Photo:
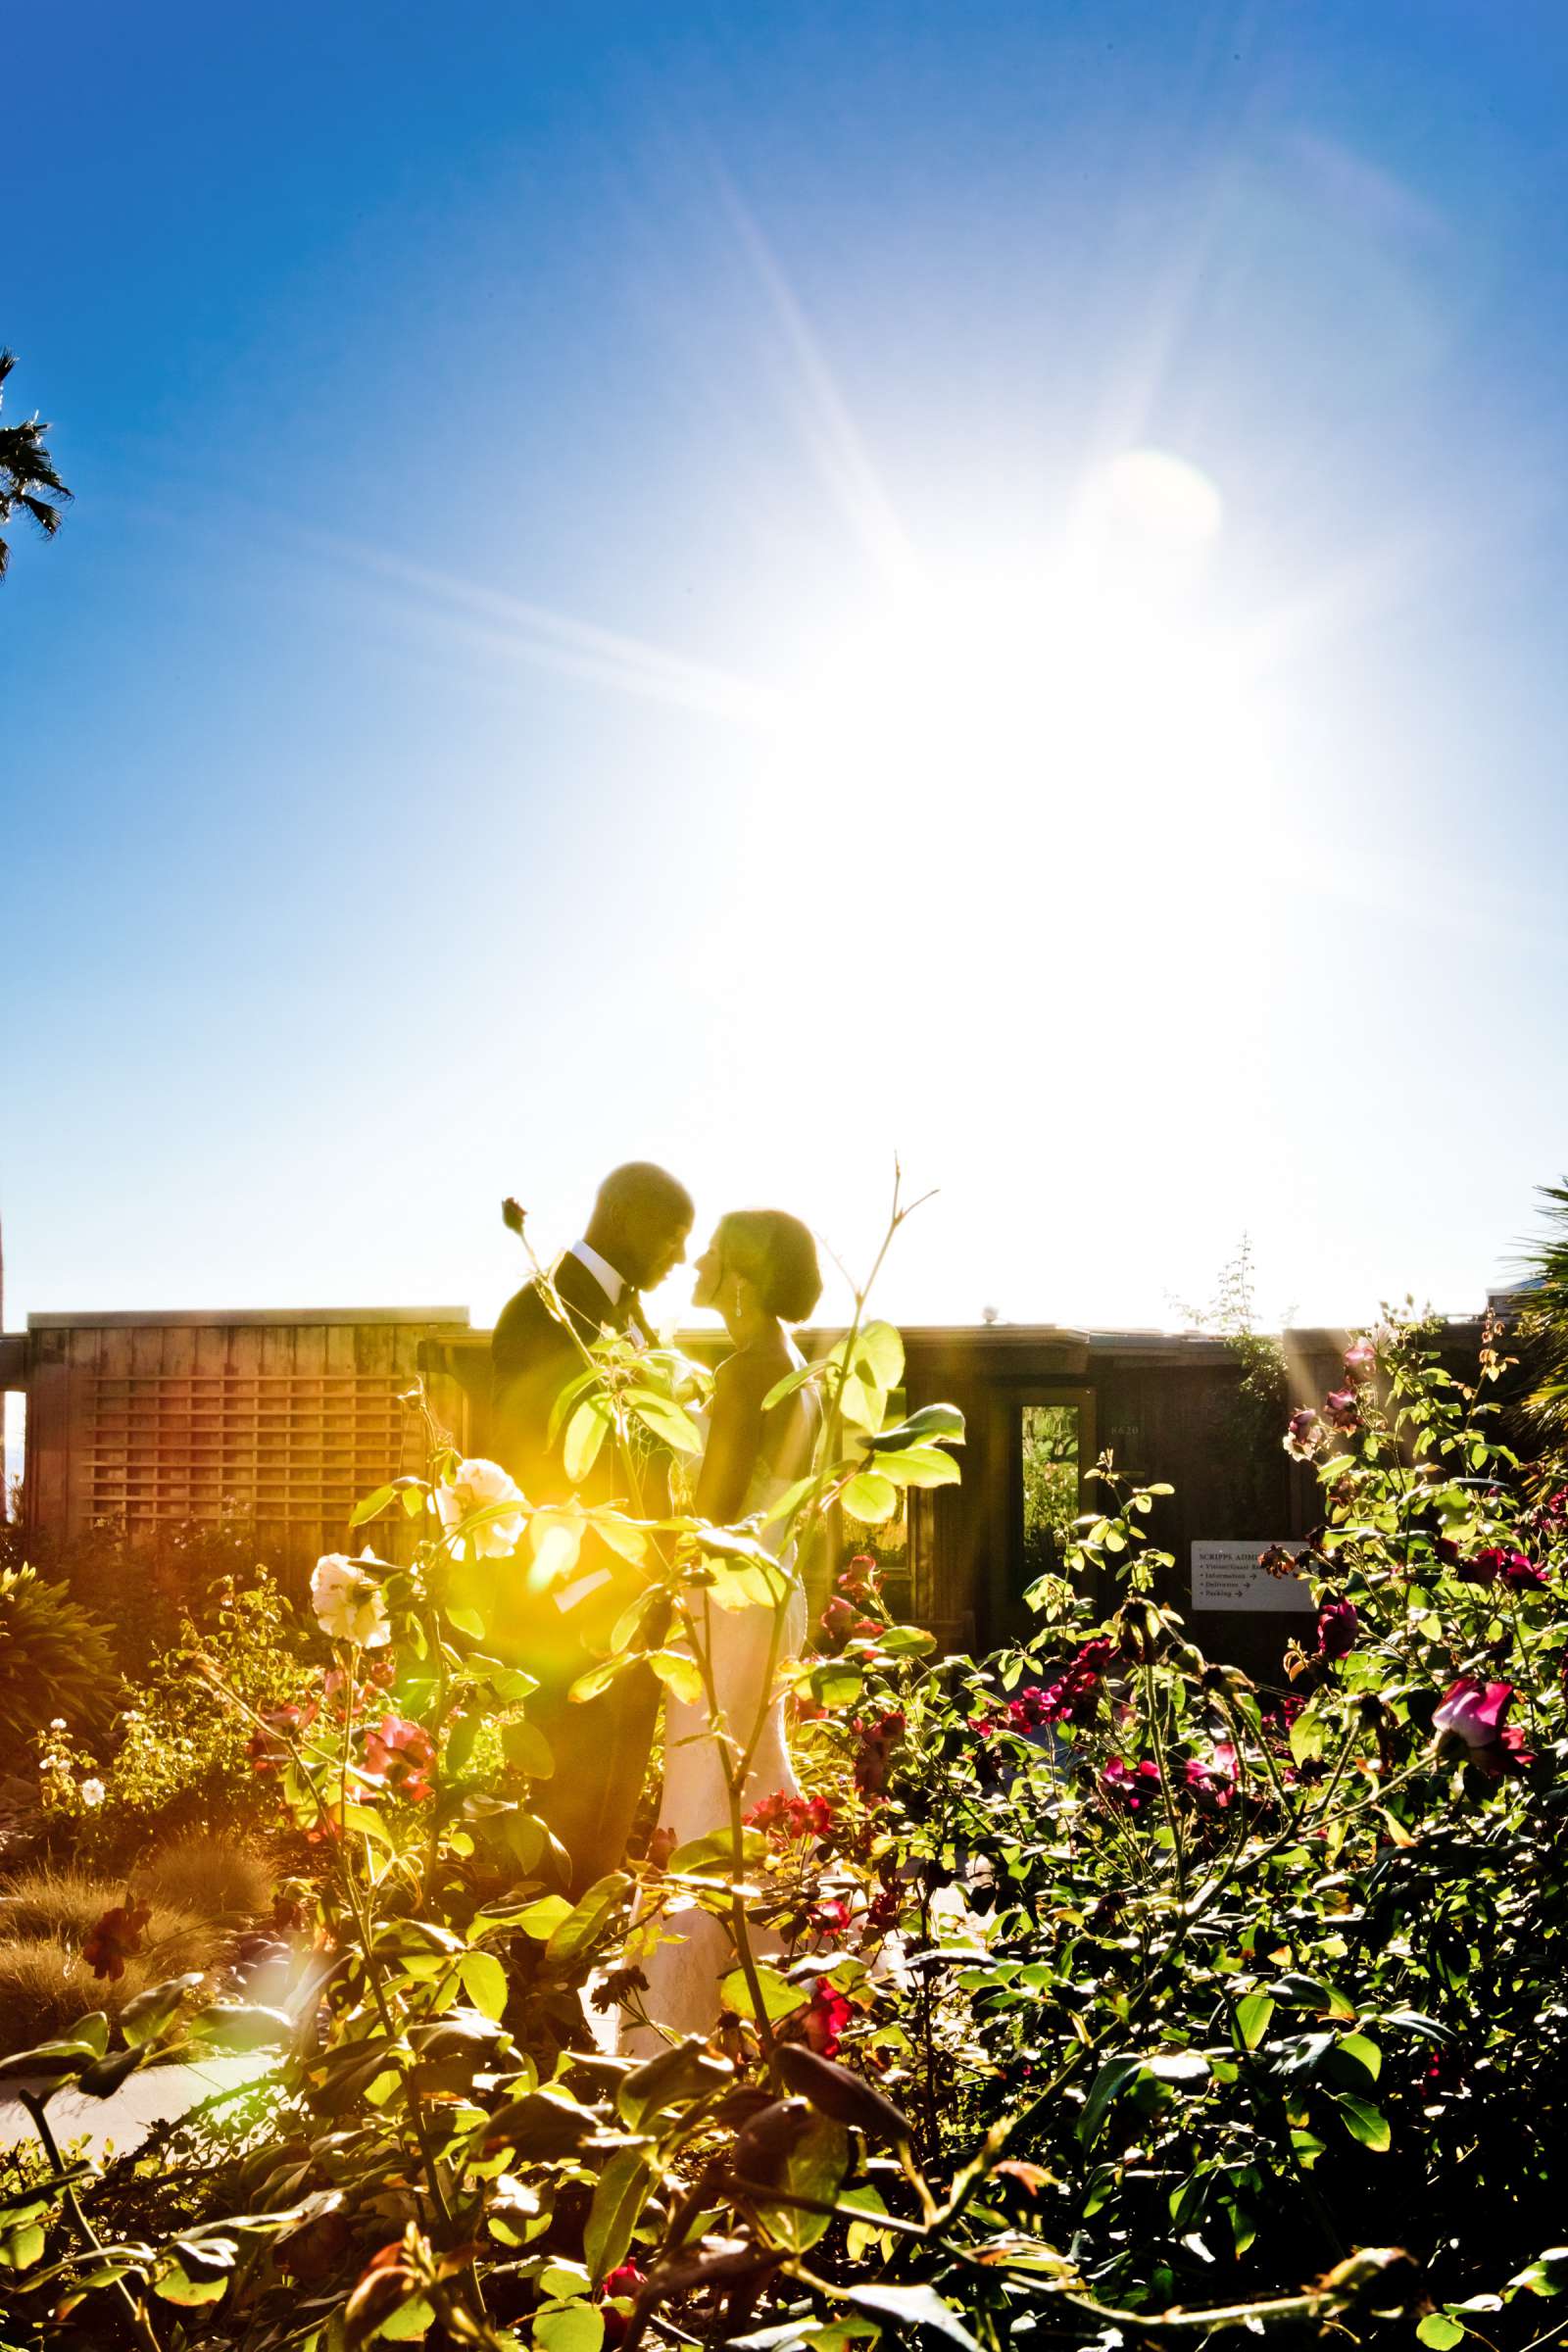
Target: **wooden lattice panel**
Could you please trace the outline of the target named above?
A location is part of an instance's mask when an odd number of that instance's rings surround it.
[[[83,1469],[91,1518],[136,1528],[153,1524],[213,1523],[227,1518],[295,1525],[342,1522],[362,1494],[400,1472],[407,1413],[397,1399],[409,1383],[403,1374],[212,1372],[93,1375]]]

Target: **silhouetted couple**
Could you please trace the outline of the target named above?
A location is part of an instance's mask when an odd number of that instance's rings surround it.
[[[575,1489],[566,1475],[552,1410],[563,1389],[584,1370],[580,1348],[615,1332],[641,1348],[655,1345],[641,1300],[684,1260],[695,1215],[688,1192],[663,1169],[641,1161],[618,1168],[602,1184],[584,1235],[556,1262],[552,1282],[573,1331],[566,1331],[535,1282],[510,1299],[492,1336],[492,1449],[534,1502],[618,1503],[640,1518],[670,1513],[670,1458],[655,1447],[628,1461],[609,1443]],[[501,1598],[507,1650],[542,1683],[529,1711],[555,1751],[556,1769],[540,1809],[570,1857],[574,1892],[620,1865],[649,1768],[662,1686],[644,1663],[622,1672],[594,1699],[570,1703],[569,1685],[608,1651],[615,1621],[645,1588],[646,1574],[595,1542],[555,1591],[529,1591],[519,1554],[514,1591]],[[769,1391],[803,1360],[788,1329],[811,1315],[822,1289],[813,1239],[801,1221],[779,1210],[740,1210],[722,1217],[695,1265],[693,1305],[718,1313],[734,1346],[715,1375],[695,1480],[696,1516],[724,1527],[767,1511],[810,1464],[820,1411],[808,1387],[764,1409]],[[755,1741],[746,1804],[798,1788],[786,1746],[779,1671],[800,1651],[806,1629],[805,1593],[788,1551],[778,1554],[791,1584],[778,1639],[772,1608],[710,1609],[704,1631],[722,1713],[741,1747]],[[728,1792],[707,1707],[670,1696],[666,1702],[661,1832],[678,1844],[728,1823]],[[713,2021],[727,1932],[706,1912],[692,1911],[650,1963],[649,2012],[673,2030],[706,2032]]]

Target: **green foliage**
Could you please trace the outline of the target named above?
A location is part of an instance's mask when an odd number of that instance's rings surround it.
[[[57,1717],[79,1730],[102,1724],[112,1711],[118,1683],[108,1642],[108,1630],[59,1585],[45,1580],[28,1564],[0,1568],[0,1721],[13,1736],[42,1726]]]
[[[179,1643],[131,1693],[115,1726],[112,1746],[101,1763],[82,1753],[68,1770],[51,1769],[47,1756],[41,1780],[45,1800],[65,1819],[75,1818],[78,1852],[96,1865],[130,1861],[185,1833],[220,1833],[229,1845],[250,1825],[272,1824],[275,1810],[265,1779],[257,1776],[246,1718],[215,1698],[210,1675],[217,1674],[244,1705],[263,1715],[297,1700],[310,1680],[313,1642],[270,1575],[259,1568],[245,1589],[221,1579],[197,1622],[184,1621]]]
[[[1526,1258],[1532,1288],[1518,1321],[1533,1384],[1529,1405],[1559,1468],[1568,1449],[1568,1182],[1541,1188],[1545,1230]]]
[[[180,1982],[15,2063],[91,2093],[180,2050],[275,2048],[270,2094],[206,2191],[58,2178],[25,2223],[24,2315],[48,2344],[59,2308],[172,2347],[189,2326],[250,2352],[323,2352],[418,2336],[506,2350],[742,2337],[772,2348],[921,2340],[999,2352],[1044,2339],[1108,2347],[1238,2328],[1407,2343],[1524,2342],[1565,2281],[1557,2168],[1568,2133],[1563,1653],[1568,1534],[1558,1501],[1525,1504],[1491,1404],[1496,1359],[1466,1389],[1409,1325],[1357,1352],[1328,1416],[1291,1441],[1317,1460],[1325,1512],[1305,1564],[1320,1596],[1320,1639],[1275,1693],[1203,1657],[1157,1592],[1171,1563],[1149,1541],[1161,1490],[1100,1474],[1096,1508],[1074,1522],[1062,1576],[1041,1579],[1032,1640],[985,1661],[936,1658],[923,1631],[892,1622],[867,1563],[855,1562],[794,1682],[808,1791],[747,1804],[749,1726],[720,1724],[705,1629],[715,1609],[788,1610],[792,1584],[754,1529],[533,1509],[493,1467],[435,1453],[430,1476],[373,1503],[410,1513],[413,1561],[323,1561],[315,1601],[335,1664],[282,1708],[243,1696],[237,1647],[211,1688],[237,1716],[280,1816],[318,1858],[298,1904],[311,1943],[279,2007],[214,2001]],[[533,1686],[445,1613],[451,1564],[466,1549],[572,1575],[562,1533],[596,1526],[645,1576],[585,1693],[655,1653],[696,1668],[728,1795],[728,1823],[637,1874],[612,1872],[573,1903],[533,1792],[548,1758],[519,1739]],[[961,1421],[891,1413],[903,1349],[859,1303],[847,1335],[804,1374],[824,1405],[818,1458],[783,1508],[786,1536],[950,1471]],[[720,2033],[640,2061],[583,2048],[584,1997],[638,2012],[641,1970],[679,1905],[710,1911],[733,1943]],[[602,1399],[609,1441],[679,1444],[690,1390],[682,1367],[606,1343],[569,1405]],[[96,2248],[72,2210],[91,2194],[106,2222]],[[1086,1595],[1121,1579],[1121,1601],[1099,1623]]]
[[[123,1530],[108,1522],[68,1537],[24,1529],[19,1521],[0,1522],[0,1565],[16,1566],[25,1557],[103,1624],[121,1677],[141,1682],[180,1643],[186,1621],[204,1622],[216,1588],[226,1578],[241,1586],[254,1580],[256,1561],[255,1532],[242,1523],[163,1526],[131,1543]]]
[[[59,528],[63,509],[73,496],[56,472],[43,437],[51,428],[34,416],[10,424],[0,423],[0,525],[8,524],[14,512],[24,513],[44,537],[52,537]],[[15,364],[15,354],[0,349],[0,385],[4,384]],[[0,534],[0,580],[9,568],[9,541]]]

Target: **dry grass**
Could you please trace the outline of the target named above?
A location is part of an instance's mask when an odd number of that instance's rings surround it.
[[[261,1856],[217,1838],[195,1838],[178,1842],[130,1877],[132,1895],[151,1904],[139,1950],[128,1957],[119,1981],[98,1980],[80,1958],[83,1943],[104,1913],[127,1899],[124,1880],[103,1880],[78,1867],[38,1867],[19,1872],[0,1887],[0,2055],[59,2034],[87,2012],[102,2009],[113,2019],[140,1990],[169,1977],[213,1968],[231,1929],[270,1908],[276,1873]]]
[[[44,1868],[20,1872],[0,1893],[0,1949],[13,1949],[33,1938],[53,1938],[70,1951],[77,1952],[102,1914],[126,1899],[123,1882],[104,1882],[77,1868]],[[154,1899],[139,1953],[158,1977],[208,1966],[216,1956],[220,1938],[213,1922],[183,1907]]]
[[[171,1845],[135,1874],[138,1890],[157,1903],[228,1924],[244,1924],[271,1910],[277,1876],[270,1862],[252,1849],[213,1837],[194,1837]]]
[[[123,1975],[117,1981],[97,1980],[76,1949],[56,1935],[15,1938],[0,1943],[0,2054],[8,2054],[59,2035],[85,2014],[102,2009],[113,2020],[135,1994],[176,1971],[166,1965],[150,1964],[143,1953],[126,1959]]]

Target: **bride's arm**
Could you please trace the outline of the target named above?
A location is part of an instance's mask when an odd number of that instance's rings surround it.
[[[708,1443],[701,1469],[696,1499],[698,1515],[715,1526],[730,1526],[740,1517],[758,1463],[762,1432],[762,1400],[773,1379],[766,1366],[737,1355],[720,1367],[715,1377]]]

